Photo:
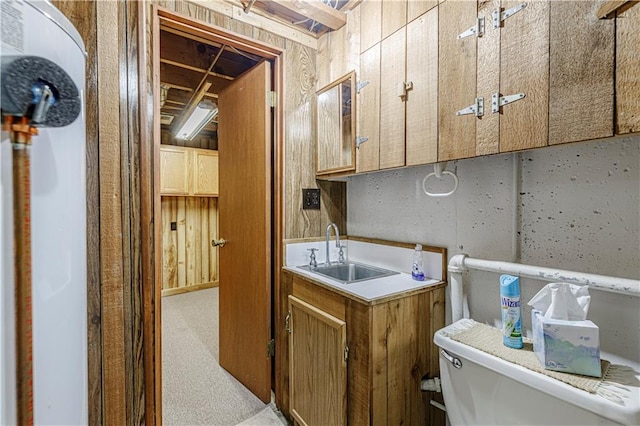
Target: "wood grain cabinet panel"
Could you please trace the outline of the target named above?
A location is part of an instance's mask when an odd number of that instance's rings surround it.
[[[505,20],[500,29],[500,96],[507,96],[525,93],[525,98],[501,107],[500,118],[500,152],[506,152],[546,146],[548,141],[549,95],[549,15],[550,1],[527,2],[526,8]],[[522,1],[502,0],[502,8],[506,10],[519,5]],[[485,113],[490,113],[490,102],[487,102]]]
[[[366,86],[361,89],[357,95],[358,107],[357,113],[358,117],[357,135],[361,137],[366,137],[368,140],[360,145],[356,152],[356,172],[364,172],[378,170],[380,166],[379,159],[379,152],[380,144],[379,133],[380,129],[379,125],[380,109],[380,44],[378,43],[368,50],[362,53],[360,57],[360,75],[357,80],[369,82]]]
[[[386,38],[398,30],[406,25],[407,19],[407,0],[395,0],[393,1],[381,1],[382,5],[382,39]]]
[[[160,192],[164,195],[188,195],[189,191],[190,179],[189,175],[191,159],[190,152],[183,148],[166,146],[160,148],[160,166],[161,170],[160,177]]]
[[[438,126],[438,8],[433,8],[428,12],[407,25],[407,72],[406,80],[412,83],[413,88],[407,93],[406,110],[406,166],[431,163],[437,162]]]
[[[218,151],[212,151],[208,152],[199,150],[193,152],[194,158],[193,191],[193,195],[199,196],[218,195],[219,190],[218,173]]]
[[[636,5],[618,15],[616,21],[616,133],[621,134],[640,132],[640,30],[640,5]]]
[[[455,113],[475,103],[476,95],[477,38],[473,36],[458,39],[458,35],[464,32],[475,25],[477,21],[477,3],[473,1],[455,1],[449,0],[439,4],[439,46],[438,99],[439,103],[438,122],[438,161],[444,161],[475,156],[476,150],[476,123],[477,119],[473,114],[459,115]]]
[[[549,115],[549,145],[614,136],[614,62],[615,20],[599,20],[595,14],[603,2],[593,1],[573,1],[551,2],[550,15],[550,62]]]
[[[289,296],[290,328],[289,362],[290,366],[290,412],[295,421],[301,425],[345,425],[347,421],[347,362],[345,358],[346,346],[346,323],[339,319],[294,296]]]
[[[406,41],[406,29],[402,28],[381,42],[381,70],[380,93],[380,169],[405,166],[405,143],[404,139],[405,123],[405,97],[400,95],[401,91],[399,87],[405,83]]]
[[[360,45],[361,51],[362,53],[381,41],[382,25],[382,1],[378,0],[363,0],[360,6],[361,15],[360,20]]]

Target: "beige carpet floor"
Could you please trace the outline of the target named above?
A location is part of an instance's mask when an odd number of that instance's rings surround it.
[[[204,290],[162,298],[162,362],[163,384],[163,425],[234,425],[248,421],[244,424],[261,425],[286,424],[282,417],[275,414],[273,404],[264,404],[218,364],[219,351],[218,340],[218,288]],[[273,423],[274,416],[281,423]]]

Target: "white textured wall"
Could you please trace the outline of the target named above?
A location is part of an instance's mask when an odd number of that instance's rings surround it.
[[[630,278],[640,279],[640,136],[545,148],[517,154],[507,154],[450,162],[447,169],[456,171],[460,181],[458,191],[448,198],[430,198],[421,191],[422,179],[433,167],[421,166],[352,177],[348,181],[348,234],[409,242],[419,242],[448,247],[449,256],[462,252],[478,258],[512,261],[516,255],[521,263]],[[589,316],[601,329],[601,345],[604,350],[640,361],[640,299],[592,291],[592,305]],[[499,317],[498,275],[474,272],[469,290],[470,315],[479,321],[490,322]],[[526,280],[523,284],[523,300],[527,302],[544,283]],[[453,182],[445,181],[439,189],[435,180],[432,189],[446,191]],[[528,308],[525,312],[525,325],[530,324]],[[514,175],[514,159],[520,166]]]

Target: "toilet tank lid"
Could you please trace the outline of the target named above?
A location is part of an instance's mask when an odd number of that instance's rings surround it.
[[[631,377],[628,384],[621,385],[624,389],[620,390],[622,404],[616,403],[596,394],[592,394],[569,385],[553,378],[526,368],[454,340],[450,336],[470,327],[476,322],[469,319],[462,319],[436,332],[434,336],[434,344],[462,360],[462,368],[457,371],[464,372],[464,362],[472,362],[528,386],[598,415],[623,424],[640,424],[640,369],[636,363],[601,352],[601,357],[615,363],[632,367]],[[465,380],[470,380],[468,376],[464,375]]]

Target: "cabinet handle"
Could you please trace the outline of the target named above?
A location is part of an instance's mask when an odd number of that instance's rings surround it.
[[[288,312],[285,318],[285,329],[289,335],[290,334],[291,334],[290,322],[291,312]]]

